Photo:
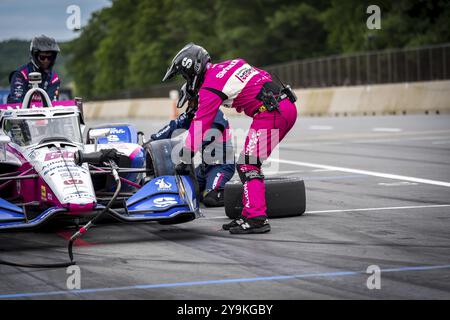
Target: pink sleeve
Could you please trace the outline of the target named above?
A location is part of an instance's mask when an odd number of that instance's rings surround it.
[[[217,112],[223,100],[216,94],[204,89],[200,89],[199,94],[199,104],[198,109],[193,120],[190,125],[187,138],[186,137],[185,146],[187,147],[192,151],[197,152],[202,144],[203,137],[207,130],[210,129],[214,121]]]

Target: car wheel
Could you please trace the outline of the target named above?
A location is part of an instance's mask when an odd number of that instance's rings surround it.
[[[172,151],[174,147],[180,141],[168,139],[163,139],[161,140],[150,141],[144,144],[144,147],[146,154],[147,169],[154,172],[154,177],[169,175],[174,175],[175,165],[179,158],[177,154],[176,157],[178,158],[172,159]],[[192,172],[193,170],[193,163],[192,166]]]

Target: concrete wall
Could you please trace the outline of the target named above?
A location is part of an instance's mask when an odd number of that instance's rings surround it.
[[[314,89],[299,89],[295,91],[299,99],[297,103],[299,114],[304,116],[345,115],[367,115],[427,113],[450,113],[450,81],[430,81],[409,83],[343,87],[334,87]],[[160,118],[169,119],[173,114],[172,101],[168,98],[150,98],[146,99],[139,99],[87,102],[84,109],[86,119],[112,119],[135,118]],[[232,109],[222,108],[225,113],[230,116],[240,115]]]
[[[428,111],[430,113],[450,113],[450,81],[431,81],[429,82],[423,82],[361,86],[341,87],[337,87],[318,89],[312,89],[296,90],[300,103],[299,110],[300,114],[307,115],[346,115],[383,114],[424,113]]]

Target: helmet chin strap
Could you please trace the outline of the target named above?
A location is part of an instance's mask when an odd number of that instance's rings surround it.
[[[204,78],[204,72],[203,74],[199,74],[195,75],[194,80],[193,78],[192,88],[191,90],[194,95],[194,96],[198,94],[199,87],[201,86]]]
[[[195,94],[196,90],[196,86],[198,77],[198,75],[195,75],[194,79],[193,80],[191,91]]]
[[[36,67],[38,71],[40,68],[40,66],[36,63],[35,58],[32,53],[31,56],[31,61],[35,68]]]

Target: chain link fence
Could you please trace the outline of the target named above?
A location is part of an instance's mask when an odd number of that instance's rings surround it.
[[[309,59],[269,66],[264,69],[278,76],[282,81],[290,84],[294,88],[322,87],[363,85],[389,83],[424,81],[450,79],[450,43],[439,45],[415,48],[386,50],[344,55],[339,55],[313,59]]]
[[[438,45],[414,48],[384,50],[342,55],[338,55],[319,58],[301,60],[263,67],[261,68],[266,70],[294,88],[311,88],[337,86],[347,86],[405,82],[426,81],[450,79],[450,43]],[[145,89],[133,90],[127,90],[116,94],[97,98],[92,100],[142,98],[155,97],[168,97],[170,91],[181,87],[182,82],[155,85]]]

